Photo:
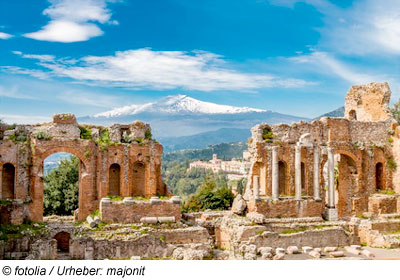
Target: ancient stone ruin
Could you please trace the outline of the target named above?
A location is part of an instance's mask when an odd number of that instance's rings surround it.
[[[100,212],[106,221],[134,222],[146,217],[168,217],[178,221],[180,217],[180,200],[177,196],[161,202],[157,196],[169,196],[167,189],[161,178],[162,145],[152,139],[150,125],[137,121],[128,125],[116,124],[106,127],[78,124],[74,115],[70,114],[56,114],[53,118],[53,122],[35,125],[4,126],[0,128],[0,199],[4,200],[9,199],[11,204],[1,205],[1,223],[21,224],[24,220],[37,221],[43,221],[43,162],[49,155],[60,152],[68,152],[78,157],[80,161],[79,172],[79,207],[75,213],[77,220],[82,221],[91,213],[100,208]],[[111,201],[107,196],[119,196],[125,200],[117,202]],[[149,201],[136,201],[134,197],[149,198]]]
[[[20,224],[26,221],[43,221],[43,160],[52,153],[69,152],[80,158],[79,187],[79,209],[75,213],[75,220],[83,221],[75,224],[72,217],[44,217],[44,223],[25,223],[23,233],[12,233],[0,242],[0,258],[29,259],[185,259],[242,259],[246,260],[344,258],[371,259],[376,258],[371,248],[364,247],[400,248],[400,169],[396,166],[400,161],[400,125],[392,118],[389,106],[391,92],[387,83],[372,83],[367,85],[352,87],[346,97],[344,118],[325,117],[315,121],[274,125],[260,124],[253,127],[249,145],[251,167],[245,192],[236,196],[230,210],[180,213],[180,197],[171,196],[161,178],[162,146],[152,139],[149,126],[141,122],[125,125],[113,125],[107,128],[76,124],[75,116],[68,114],[55,115],[52,124],[3,126],[0,131],[0,224]],[[91,215],[98,208],[100,215]],[[112,196],[120,196],[120,200],[113,200]]]
[[[256,212],[272,218],[279,217],[325,217],[329,220],[352,217],[368,212],[379,214],[398,213],[400,200],[396,195],[381,195],[381,193],[400,193],[399,171],[396,167],[400,155],[399,150],[400,128],[397,123],[391,116],[389,105],[391,92],[387,83],[373,83],[363,86],[353,86],[346,97],[345,118],[335,118],[325,117],[310,123],[302,122],[289,125],[284,124],[276,125],[261,124],[252,128],[252,135],[248,145],[252,156],[252,166],[245,198],[250,212]]]

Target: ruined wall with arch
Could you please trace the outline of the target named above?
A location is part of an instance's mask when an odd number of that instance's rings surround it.
[[[149,197],[157,195],[167,195],[168,191],[161,177],[162,145],[152,139],[149,125],[138,121],[128,125],[116,124],[106,127],[78,124],[74,115],[70,114],[56,114],[53,118],[53,122],[35,125],[18,125],[14,127],[2,126],[0,136],[0,199],[19,200],[29,207],[26,219],[41,221],[43,217],[43,191],[44,187],[43,178],[44,174],[43,167],[44,160],[50,155],[62,152],[71,153],[80,159],[79,173],[79,209],[76,213],[77,220],[82,220],[99,207],[99,202],[103,197],[110,196],[132,197],[137,196]],[[11,188],[11,179],[15,182]],[[14,168],[13,177],[10,172]]]

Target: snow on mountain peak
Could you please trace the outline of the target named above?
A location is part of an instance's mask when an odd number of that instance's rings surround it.
[[[133,115],[141,113],[153,113],[176,114],[232,114],[256,112],[266,112],[266,110],[246,107],[238,107],[226,105],[222,105],[198,100],[185,95],[175,95],[173,96],[168,96],[157,101],[140,105],[133,104],[97,114],[93,117],[116,117],[129,115]]]

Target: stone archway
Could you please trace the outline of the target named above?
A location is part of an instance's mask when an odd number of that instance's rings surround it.
[[[79,213],[78,219],[83,220],[92,210],[91,202],[94,197],[87,195],[94,191],[91,190],[90,178],[95,175],[87,173],[87,167],[89,163],[88,159],[85,157],[83,152],[78,148],[71,148],[70,146],[56,145],[47,150],[45,144],[41,148],[45,151],[41,153],[37,151],[33,158],[33,162],[34,164],[32,169],[33,183],[31,211],[32,220],[43,221],[43,216],[44,180],[43,182],[44,174],[44,160],[52,154],[61,153],[69,153],[79,158],[79,195],[78,199],[79,201],[78,205]]]
[[[355,157],[348,153],[337,153],[335,163],[335,168],[337,165],[337,179],[335,182],[337,189],[337,201],[336,205],[338,212],[339,217],[346,217],[352,215],[352,204],[350,199],[353,195],[358,193],[359,189],[359,182],[358,177],[360,173]]]
[[[375,166],[375,189],[377,192],[384,189],[384,166],[382,162],[377,162]]]
[[[15,169],[14,165],[10,163],[7,163],[3,165],[2,170],[2,189],[1,187],[2,195],[2,199],[14,199],[15,197]]]
[[[120,196],[121,192],[120,191],[120,179],[121,169],[119,164],[115,163],[111,165],[109,169],[109,190],[108,195],[113,196]]]
[[[287,193],[286,185],[287,177],[287,166],[286,162],[282,161],[279,161],[278,164],[279,182],[279,194],[280,196],[288,194]]]
[[[132,180],[133,184],[133,192],[134,196],[143,196],[145,195],[146,171],[145,163],[138,161],[133,164],[133,170],[132,168],[133,176]]]
[[[61,252],[68,253],[69,253],[70,243],[70,238],[71,240],[70,233],[62,231],[63,232],[58,232],[54,237],[54,238],[57,242],[57,250]]]

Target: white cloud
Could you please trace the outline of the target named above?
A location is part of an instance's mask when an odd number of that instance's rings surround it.
[[[16,66],[0,66],[0,71],[13,74],[22,74],[29,75],[33,77],[35,77],[39,79],[48,79],[51,75],[51,73],[35,69],[29,69],[23,68]]]
[[[0,97],[4,97],[18,99],[35,99],[31,96],[30,96],[23,94],[20,93],[19,90],[17,86],[14,86],[10,88],[6,88],[6,87],[0,85]]]
[[[342,79],[354,84],[363,84],[371,82],[377,79],[377,77],[373,75],[363,74],[358,70],[353,69],[349,66],[337,59],[333,56],[325,52],[314,51],[310,54],[305,55],[301,55],[294,57],[288,59],[290,60],[299,63],[311,64],[316,71],[320,72],[324,72],[331,75],[336,75]]]
[[[39,123],[48,122],[52,120],[52,117],[39,116],[35,115],[25,115],[7,114],[0,114],[0,119],[6,123],[10,124],[14,123],[23,124],[34,124]]]
[[[292,88],[315,84],[299,79],[278,77],[268,74],[245,73],[236,71],[230,68],[222,57],[212,53],[201,51],[197,51],[190,53],[178,51],[155,51],[148,49],[140,49],[116,52],[114,56],[89,56],[74,60],[66,59],[53,59],[50,55],[48,61],[43,61],[43,55],[38,56],[21,54],[23,57],[40,59],[39,65],[48,69],[47,72],[40,71],[45,75],[70,78],[77,82],[94,85],[113,86],[135,89],[172,89],[181,88],[191,90],[211,91],[220,90],[228,90],[251,91],[261,88],[281,87]],[[15,69],[16,67],[7,67],[13,71],[23,73],[24,69]],[[33,74],[39,75],[38,70],[34,70]]]
[[[51,6],[43,11],[43,14],[50,17],[50,22],[40,30],[36,32],[24,34],[25,37],[31,38],[36,40],[60,42],[68,43],[88,40],[93,37],[100,36],[104,33],[94,22],[113,24],[118,24],[116,20],[111,20],[111,13],[109,9],[107,9],[107,3],[116,1],[108,0],[50,0]]]
[[[117,97],[113,96],[90,92],[73,90],[68,90],[61,93],[56,98],[69,104],[86,105],[97,107],[108,108],[122,106],[121,99]]]
[[[393,54],[400,55],[400,6],[398,0],[387,0],[383,1],[369,0],[355,1],[350,7],[342,8],[334,5],[327,0],[270,0],[271,4],[291,7],[295,7],[294,4],[298,2],[303,2],[313,6],[324,15],[323,19],[325,23],[324,27],[318,29],[321,33],[321,39],[319,45],[325,49],[351,55],[367,55],[373,53],[379,55]]]
[[[4,39],[5,40],[10,38],[14,36],[12,35],[7,33],[1,32],[0,33],[0,39]]]
[[[24,54],[20,51],[12,51],[12,53],[13,53],[20,56],[24,58],[35,59],[46,62],[50,62],[55,60],[55,56],[51,55],[44,55],[28,54]]]

